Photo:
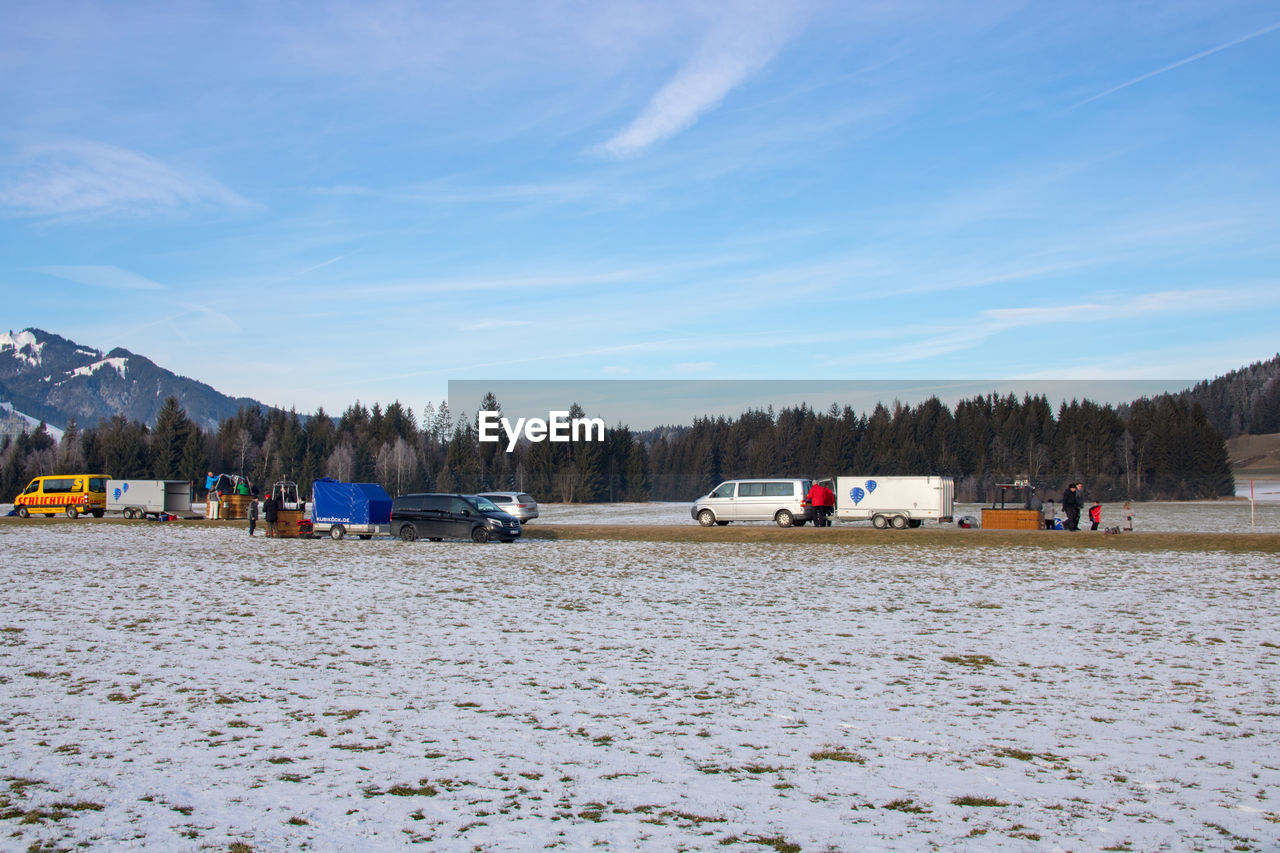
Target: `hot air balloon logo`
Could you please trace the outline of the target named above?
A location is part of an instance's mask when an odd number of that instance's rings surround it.
[[[854,487],[850,491],[850,497],[856,506],[866,495],[866,494],[862,488]]]
[[[872,480],[867,480],[865,484],[867,493],[869,494],[874,492],[877,487],[876,481]]]

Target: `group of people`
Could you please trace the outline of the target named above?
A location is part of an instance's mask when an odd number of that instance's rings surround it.
[[[1072,483],[1065,489],[1062,499],[1062,509],[1065,516],[1064,529],[1074,531],[1079,530],[1081,512],[1083,507],[1082,493],[1084,488],[1083,483]],[[1102,505],[1096,499],[1088,511],[1088,517],[1093,531],[1099,530],[1102,518]],[[1132,532],[1134,515],[1131,503],[1126,501],[1123,508],[1124,530]],[[1051,510],[1046,521],[1046,526],[1054,523]]]
[[[211,471],[207,473],[206,488],[215,501],[219,495],[232,494],[252,497],[248,504],[247,514],[250,537],[254,535],[260,515],[258,496],[258,490],[250,486],[248,480],[244,477],[228,475],[216,475]],[[270,494],[261,503],[261,517],[265,522],[267,538],[275,538],[279,536],[278,520],[280,511],[283,507],[283,495]]]
[[[262,502],[262,516],[266,524],[266,537],[271,538],[279,537],[278,516],[282,501],[270,493]],[[253,537],[259,516],[258,501],[250,501],[248,512],[249,528],[249,535]]]

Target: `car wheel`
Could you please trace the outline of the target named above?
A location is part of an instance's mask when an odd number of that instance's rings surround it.
[[[345,528],[340,524],[335,524],[330,527],[329,533],[330,538],[336,541],[339,541],[343,539],[345,535]]]
[[[878,529],[886,529],[889,524],[888,519],[881,515],[875,515],[872,520],[873,526]]]
[[[892,519],[892,527],[899,530],[906,529],[909,525],[909,521],[905,516],[899,515],[895,515]]]
[[[65,511],[65,515],[69,518],[74,519],[78,517],[78,511],[76,507],[72,506],[68,506]]]
[[[706,527],[713,526],[716,522],[714,514],[710,509],[704,509],[698,513],[697,519],[700,525]]]
[[[794,523],[794,517],[792,513],[786,510],[779,510],[775,517],[775,520],[779,527],[786,528],[791,527]]]
[[[402,541],[410,542],[416,540],[417,534],[415,526],[411,524],[406,524],[400,528],[399,536]]]
[[[483,527],[478,526],[472,529],[471,536],[472,541],[478,544],[486,543],[489,541],[490,537],[489,531]]]
[[[29,512],[26,506],[19,506],[16,511],[18,516],[23,519],[29,518]]]

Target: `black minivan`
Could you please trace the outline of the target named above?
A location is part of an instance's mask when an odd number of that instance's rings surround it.
[[[438,541],[448,538],[468,538],[477,543],[498,539],[504,542],[512,542],[521,535],[521,526],[518,520],[504,512],[487,499],[475,496],[436,493],[432,494],[411,494],[394,498],[390,515],[391,534],[407,542],[422,538]]]

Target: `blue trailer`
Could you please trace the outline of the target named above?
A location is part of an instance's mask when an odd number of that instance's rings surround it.
[[[366,540],[374,535],[389,535],[392,498],[380,485],[369,483],[347,483],[329,478],[322,478],[313,482],[312,495],[312,510],[313,532],[318,535],[327,532],[332,539],[340,540],[350,533]]]

